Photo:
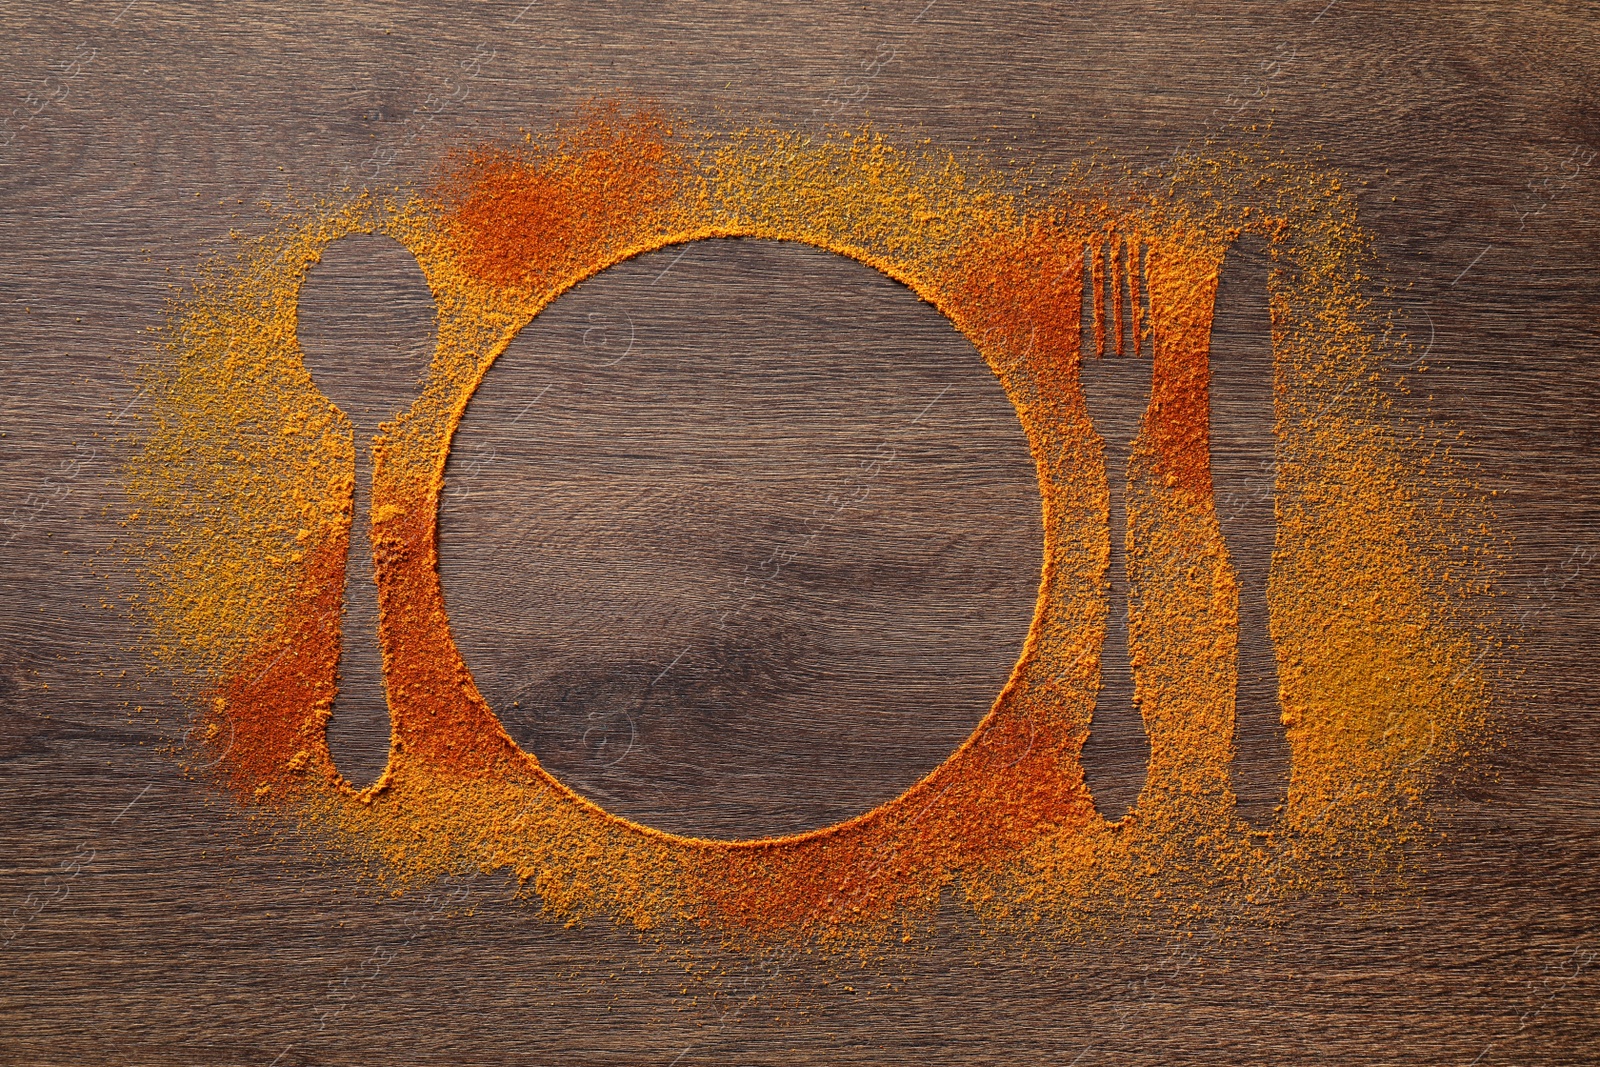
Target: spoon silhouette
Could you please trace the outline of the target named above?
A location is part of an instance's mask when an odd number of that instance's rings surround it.
[[[433,298],[413,255],[393,238],[353,234],[330,244],[301,287],[298,314],[298,336],[307,367],[321,392],[352,421],[356,454],[352,525],[346,569],[337,693],[328,730],[329,749],[341,774],[358,789],[376,780],[387,763],[390,730],[378,630],[378,604],[369,521],[372,480],[372,443],[381,423],[410,408],[436,344],[437,325]]]
[[[1126,553],[1127,535],[1126,495],[1132,446],[1151,397],[1153,359],[1149,339],[1141,337],[1141,288],[1135,280],[1140,269],[1139,245],[1113,239],[1099,249],[1090,248],[1090,283],[1085,286],[1086,305],[1085,324],[1093,323],[1093,346],[1086,344],[1080,366],[1080,383],[1093,427],[1103,443],[1108,490],[1110,551],[1107,630],[1100,657],[1101,677],[1089,736],[1080,754],[1086,782],[1103,818],[1115,820],[1133,806],[1142,787],[1151,749],[1135,699],[1129,642],[1129,588]],[[1114,337],[1107,338],[1108,309]],[[1134,328],[1124,331],[1124,321]]]

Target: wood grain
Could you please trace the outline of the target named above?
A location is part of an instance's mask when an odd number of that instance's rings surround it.
[[[1041,564],[1039,495],[1026,439],[1008,399],[969,341],[908,290],[864,266],[802,245],[718,240],[645,255],[577,288],[521,333],[475,393],[453,447],[440,523],[441,575],[454,632],[482,690],[515,735],[568,783],[607,807],[662,828],[708,836],[757,837],[832,824],[894,797],[943,760],[973,729],[1007,679],[1032,619]]]
[[[1029,4],[982,10],[935,3],[599,7],[558,1],[543,5],[10,5],[0,61],[0,229],[5,247],[0,345],[0,796],[0,1061],[23,1063],[1073,1063],[1590,1063],[1600,1058],[1595,617],[1600,569],[1595,150],[1600,149],[1596,13],[1585,5]],[[714,953],[720,997],[628,931],[553,925],[487,875],[398,900],[302,847],[290,829],[250,821],[178,770],[170,750],[189,718],[171,680],[146,674],[121,538],[118,463],[141,410],[135,363],[152,358],[170,287],[277,206],[368,181],[423,182],[451,144],[546,125],[591,97],[622,93],[703,115],[768,116],[801,126],[872,120],[999,159],[1069,163],[1104,147],[1143,167],[1237,119],[1341,169],[1375,241],[1374,291],[1427,355],[1395,371],[1397,412],[1450,425],[1510,536],[1505,612],[1522,623],[1520,675],[1493,764],[1452,784],[1436,840],[1398,900],[1311,899],[1280,926],[1005,947],[973,933],[951,910],[938,943],[864,972]],[[629,263],[565,296],[520,337],[475,398],[452,457],[441,535],[446,599],[467,660],[509,727],[574,785],[654,824],[734,836],[825,822],[874,804],[926,771],[971,728],[1016,654],[1038,577],[1037,497],[1017,421],[963,339],[903,290],[859,266],[792,246],[722,241]],[[1263,567],[1271,524],[1250,489],[1261,462],[1262,268],[1247,247],[1228,259],[1219,302],[1213,472],[1243,487],[1228,536],[1246,577]],[[428,319],[402,260],[377,244],[334,253],[307,292],[302,338],[323,372],[401,364]],[[714,630],[728,589],[885,440],[897,450],[859,509],[760,595],[727,635]],[[1268,698],[1241,722],[1241,766],[1263,813],[1281,794],[1281,748]],[[383,726],[350,710],[343,764],[371,769]],[[408,370],[349,382],[351,408],[392,397]],[[1098,772],[1127,782],[1137,758]]]

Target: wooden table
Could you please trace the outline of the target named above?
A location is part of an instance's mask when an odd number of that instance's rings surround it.
[[[1600,1060],[1595,613],[1600,557],[1596,317],[1597,18],[1573,5],[1022,5],[995,12],[942,4],[669,6],[616,12],[582,4],[212,8],[114,2],[8,11],[0,84],[0,231],[4,236],[0,653],[0,1060],[25,1064],[438,1062],[1583,1063]],[[142,407],[138,378],[171,295],[201,259],[271,225],[268,209],[363,182],[425,182],[449,147],[546,127],[591,98],[620,95],[723,121],[860,122],[1007,160],[1065,164],[1106,149],[1139,168],[1232,123],[1270,122],[1275,143],[1319,152],[1358,192],[1394,308],[1428,353],[1399,403],[1405,417],[1447,423],[1512,538],[1506,612],[1524,627],[1503,749],[1444,797],[1445,833],[1398,898],[1306,901],[1273,930],[1098,937],[1046,950],[976,937],[953,909],[936,944],[862,971],[721,959],[713,981],[686,977],[679,956],[605,923],[569,929],[543,919],[497,875],[396,899],[183,774],[173,753],[192,712],[141,652],[124,551],[119,466]],[[905,289],[860,265],[799,246],[719,240],[639,258],[582,285],[524,331],[473,400],[453,452],[441,525],[442,581],[461,649],[504,723],[566,781],[602,804],[665,829],[745,837],[824,825],[895,796],[967,736],[1006,677],[1028,624],[1039,573],[1038,494],[1020,424],[969,343]],[[301,339],[325,389],[373,412],[400,401],[428,347],[432,311],[409,254],[380,238],[334,247],[303,293]],[[897,458],[726,634],[707,625],[795,517],[849,484],[886,442]],[[1214,352],[1239,366],[1259,365],[1265,346],[1260,265],[1244,249],[1225,266]],[[376,774],[387,734],[370,665],[355,660],[334,749],[353,779]],[[1268,810],[1281,791],[1282,738],[1270,712],[1242,723],[1248,801]],[[1241,442],[1219,465],[1254,463],[1262,411],[1247,382],[1212,418]],[[1131,800],[1141,772],[1134,743],[1095,755],[1103,807]],[[1244,566],[1262,567],[1271,537],[1260,521],[1242,533]]]

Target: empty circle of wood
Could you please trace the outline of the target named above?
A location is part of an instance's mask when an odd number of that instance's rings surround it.
[[[968,341],[912,292],[853,260],[804,245],[726,238],[690,243],[607,269],[556,300],[518,334],[485,375],[453,440],[440,507],[439,570],[456,641],[481,690],[516,741],[566,784],[618,814],[678,834],[733,839],[793,833],[850,818],[902,793],[969,736],[1013,667],[1033,616],[1041,561],[1037,473],[1013,405]]]

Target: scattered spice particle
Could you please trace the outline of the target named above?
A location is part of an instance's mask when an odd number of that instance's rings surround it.
[[[1338,182],[1305,163],[1226,152],[1182,161],[1159,182],[1104,175],[1014,176],[927,146],[905,149],[869,128],[816,137],[767,128],[717,132],[660,114],[600,105],[546,136],[459,153],[432,189],[309,207],[202,273],[175,305],[139,450],[126,471],[156,655],[196,674],[204,691],[198,762],[243,804],[299,820],[334,848],[367,861],[394,890],[466,869],[509,870],[558,922],[606,916],[650,932],[699,927],[742,944],[909,943],[951,890],[989,927],[1069,934],[1092,923],[1253,907],[1298,889],[1389,870],[1428,815],[1423,801],[1439,771],[1466,761],[1489,739],[1496,661],[1470,589],[1493,578],[1480,534],[1486,511],[1425,433],[1400,426],[1377,384],[1385,352],[1360,289],[1367,245]],[[564,787],[512,741],[480,695],[451,638],[439,584],[435,519],[452,432],[487,368],[517,333],[565,289],[634,255],[711,236],[799,241],[861,261],[908,285],[970,337],[1012,400],[1032,445],[1043,502],[1044,571],[1033,626],[1012,676],[971,738],[912,790],[860,818],[790,838],[729,842],[676,837],[611,815]],[[388,769],[364,791],[342,780],[327,750],[356,454],[351,423],[314,388],[295,338],[298,286],[331,240],[367,231],[393,235],[416,254],[439,307],[439,346],[420,399],[375,439],[371,522],[393,733]],[[1264,237],[1277,264],[1270,283],[1278,441],[1277,544],[1268,594],[1293,771],[1280,820],[1263,836],[1236,816],[1231,781],[1238,590],[1212,501],[1207,434],[1210,320],[1224,251],[1244,231]],[[1089,729],[1106,620],[1107,492],[1102,454],[1078,388],[1085,257],[1091,265],[1094,354],[1105,352],[1105,273],[1127,276],[1132,349],[1151,344],[1154,394],[1134,449],[1129,490],[1132,659],[1152,755],[1145,789],[1127,819],[1109,824],[1095,812],[1077,757]],[[1121,278],[1111,299],[1117,352],[1124,348]]]

